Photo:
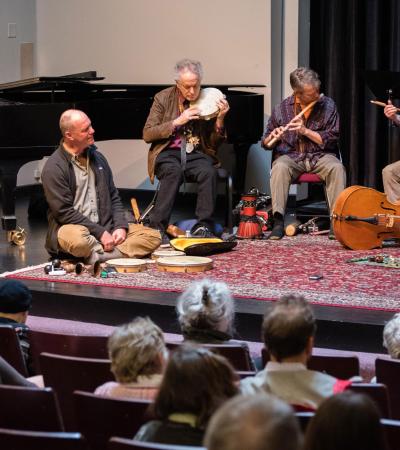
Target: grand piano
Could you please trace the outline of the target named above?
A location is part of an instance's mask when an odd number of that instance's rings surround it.
[[[96,131],[96,140],[129,139],[142,139],[142,131],[155,94],[168,85],[105,84],[95,71],[57,77],[41,77],[9,83],[0,84],[0,177],[2,212],[1,222],[10,242],[21,244],[25,241],[24,231],[17,228],[17,219],[15,215],[15,192],[18,170],[26,163],[51,154],[59,143],[60,135],[58,121],[62,112],[70,108],[81,109],[89,115]],[[228,142],[234,145],[236,152],[238,172],[235,185],[237,189],[243,189],[247,153],[251,144],[259,141],[263,131],[263,95],[239,89],[245,87],[264,87],[260,85],[212,85],[222,91],[226,96],[231,108],[226,120]]]

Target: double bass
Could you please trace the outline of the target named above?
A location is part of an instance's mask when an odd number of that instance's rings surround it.
[[[385,194],[370,188],[356,185],[345,189],[339,196],[335,203],[332,214],[332,219],[333,227],[336,239],[343,245],[353,250],[368,250],[382,246],[383,239],[400,239],[400,205],[396,205],[388,201]]]

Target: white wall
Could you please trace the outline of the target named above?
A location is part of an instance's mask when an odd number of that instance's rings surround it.
[[[20,46],[22,42],[36,42],[36,4],[35,0],[0,0],[0,83],[18,80],[21,74],[20,69]],[[8,38],[8,23],[16,24],[16,38]]]
[[[270,0],[202,0],[114,0],[69,0],[64,2],[51,0],[37,0],[37,73],[41,75],[59,75],[97,69],[99,75],[106,77],[106,82],[119,83],[170,84],[173,79],[172,69],[175,62],[183,57],[189,57],[201,60],[205,71],[204,82],[208,84],[228,83],[233,84],[266,84],[269,89],[264,91],[266,108],[269,107],[270,72],[270,35],[269,22]],[[147,179],[147,145],[140,141],[116,141],[99,144],[109,160],[113,170],[117,186],[128,188],[146,188],[150,186]]]

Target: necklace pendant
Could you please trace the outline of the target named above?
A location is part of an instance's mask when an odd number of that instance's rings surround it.
[[[194,150],[194,146],[192,142],[187,142],[186,147],[186,153],[190,153]]]

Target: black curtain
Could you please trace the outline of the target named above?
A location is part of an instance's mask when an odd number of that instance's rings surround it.
[[[400,159],[400,129],[388,126],[388,122],[383,113],[383,108],[370,104],[370,100],[376,98],[366,84],[365,74],[366,70],[400,71],[400,0],[311,0],[310,35],[310,67],[318,72],[322,81],[322,91],[336,101],[341,121],[341,151],[348,175],[348,185],[358,184],[382,189],[381,170],[387,164]],[[392,142],[389,149],[389,132]],[[378,99],[385,102],[387,98]]]

